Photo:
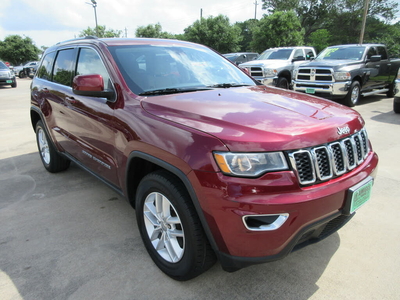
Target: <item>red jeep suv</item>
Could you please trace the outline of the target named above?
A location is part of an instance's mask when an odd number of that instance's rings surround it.
[[[372,151],[362,117],[353,110],[333,102],[308,95],[262,85],[219,54],[205,46],[176,40],[142,39],[102,39],[89,37],[60,43],[46,50],[31,86],[31,121],[36,134],[39,153],[44,166],[50,173],[66,170],[71,161],[88,171],[125,197],[135,209],[140,233],[149,255],[160,269],[175,280],[187,280],[204,272],[218,259],[225,271],[234,271],[249,265],[280,259],[304,245],[321,240],[344,225],[369,198],[378,162],[378,156]]]

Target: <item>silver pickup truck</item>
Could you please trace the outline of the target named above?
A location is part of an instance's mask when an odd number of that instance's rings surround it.
[[[315,48],[311,47],[302,46],[300,47],[289,47],[271,48],[264,51],[257,60],[250,61],[239,65],[239,67],[246,70],[251,76],[265,85],[270,85],[287,89],[290,87],[292,80],[292,73],[295,68],[316,56]]]
[[[331,99],[342,99],[343,104],[351,107],[357,104],[361,96],[366,96],[381,93],[386,93],[388,97],[394,97],[394,80],[399,69],[400,65],[400,59],[390,59],[385,46],[381,44],[367,44],[359,45],[353,44],[351,45],[341,45],[328,47],[321,52],[313,61],[302,65],[294,71],[293,90],[320,96]]]

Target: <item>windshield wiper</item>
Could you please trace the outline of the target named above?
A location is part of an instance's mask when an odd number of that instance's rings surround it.
[[[209,87],[218,88],[226,88],[235,87],[250,86],[250,84],[238,83],[221,83],[219,84],[212,85]]]
[[[196,91],[206,90],[210,90],[210,88],[208,87],[197,87],[193,88],[169,88],[161,89],[146,91],[138,94],[142,96],[145,95],[161,95],[178,93],[182,93]]]

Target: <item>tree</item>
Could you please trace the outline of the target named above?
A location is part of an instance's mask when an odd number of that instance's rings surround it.
[[[240,51],[243,52],[254,51],[251,47],[251,42],[253,38],[253,33],[255,28],[257,28],[259,20],[255,19],[250,19],[243,22],[238,22],[234,24],[242,29],[241,30],[242,41],[240,44]]]
[[[136,32],[136,36],[139,37],[156,38],[160,38],[173,39],[176,37],[172,34],[167,32],[163,32],[162,30],[162,26],[158,23],[154,25],[141,26],[137,28]]]
[[[318,29],[318,30],[312,33],[311,34],[309,38],[310,44],[316,49],[317,53],[321,52],[322,50],[330,45],[331,45],[330,40],[331,36],[330,32],[326,29]]]
[[[15,66],[25,63],[29,61],[33,61],[38,60],[38,56],[41,52],[41,50],[35,46],[31,38],[27,37],[22,38],[21,36],[17,35],[10,35],[5,38],[4,41],[0,41],[0,57],[4,60],[9,62]]]
[[[295,13],[292,11],[286,12],[278,11],[269,16],[265,15],[259,22],[259,26],[254,29],[253,40],[251,44],[252,49],[258,52],[261,52],[268,48],[274,47],[295,46],[299,46],[304,44],[304,31]]]
[[[96,32],[96,27],[92,28],[88,27],[87,29],[80,32],[79,37],[92,36],[96,36],[100,38],[108,38],[121,37],[122,35],[122,30],[115,30],[111,29],[107,30],[106,27],[106,26],[99,25],[97,26],[97,30]]]
[[[198,20],[188,27],[184,29],[184,34],[185,40],[206,45],[207,46],[212,48],[221,53],[237,52],[240,48],[240,42],[242,39],[240,27],[230,24],[228,17],[221,15],[215,17],[212,16]]]

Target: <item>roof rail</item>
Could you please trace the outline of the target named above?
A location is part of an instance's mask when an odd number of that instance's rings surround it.
[[[93,36],[89,35],[89,36],[82,37],[80,38],[76,38],[63,41],[56,43],[56,45],[63,43],[74,41],[82,40],[87,39],[98,39],[98,37],[97,36]]]

